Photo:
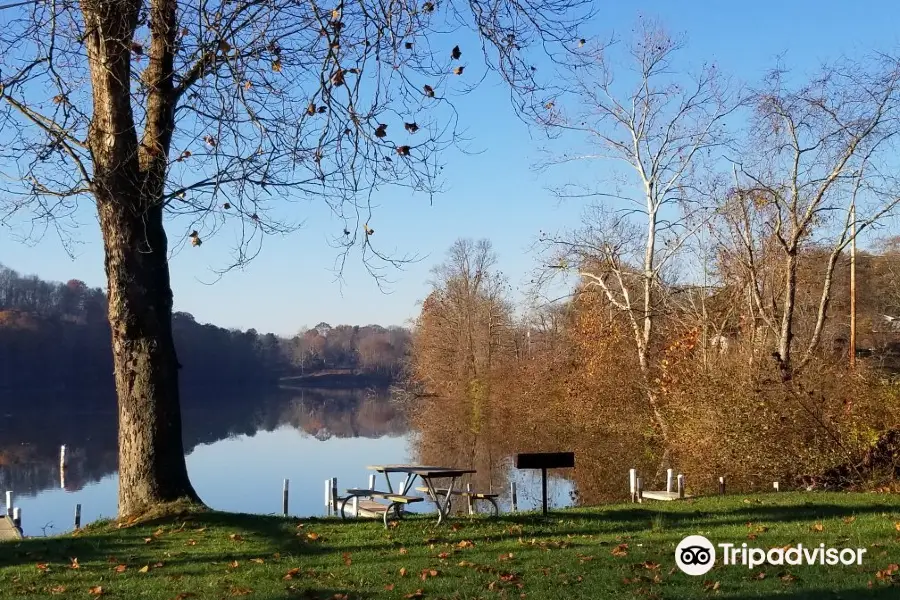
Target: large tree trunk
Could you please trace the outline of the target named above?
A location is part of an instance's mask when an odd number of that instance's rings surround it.
[[[178,381],[178,365],[171,325],[173,301],[167,259],[167,246],[161,207],[152,208],[138,216],[124,202],[104,201],[99,207],[105,249],[109,310],[119,411],[119,486],[118,511],[120,516],[136,514],[155,504],[184,498],[200,502],[188,478],[183,449]]]
[[[93,165],[92,190],[96,199],[104,243],[115,376],[119,409],[119,487],[118,510],[120,517],[135,514],[157,504],[183,498],[200,502],[187,476],[183,450],[178,382],[178,366],[171,326],[173,300],[169,277],[162,197],[172,132],[175,96],[172,85],[172,56],[175,32],[175,3],[171,0],[154,0],[151,4],[152,29],[150,63],[144,74],[150,89],[145,105],[147,112],[143,140],[140,144],[132,106],[131,49],[142,3],[138,0],[84,0],[81,5],[88,34],[85,38],[91,75],[93,110],[88,139]]]

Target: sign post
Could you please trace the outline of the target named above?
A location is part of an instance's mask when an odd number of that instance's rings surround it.
[[[548,510],[547,485],[547,470],[559,468],[572,468],[575,466],[574,461],[574,452],[555,452],[551,453],[521,453],[516,455],[516,469],[540,469],[542,480],[542,514],[547,516]]]

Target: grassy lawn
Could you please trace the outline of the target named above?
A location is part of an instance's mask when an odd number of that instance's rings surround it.
[[[190,513],[123,527],[103,522],[66,536],[0,543],[0,598],[141,598],[175,600],[241,597],[249,599],[304,598],[336,599],[375,598],[524,598],[528,599],[767,598],[900,598],[900,501],[894,496],[869,494],[783,493],[565,510],[544,519],[527,512],[495,519],[461,517],[440,528],[424,517],[407,518],[387,531],[377,522],[344,522],[328,519],[290,519],[210,512]],[[868,548],[862,566],[723,566],[720,560],[708,574],[692,578],[676,569],[673,549],[685,535],[703,534],[715,543],[730,542],[768,548],[792,545]]]

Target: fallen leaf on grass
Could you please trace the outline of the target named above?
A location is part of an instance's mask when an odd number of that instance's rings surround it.
[[[877,579],[889,579],[896,571],[900,570],[900,565],[893,563],[888,565],[885,569],[877,571],[875,575]]]
[[[254,558],[249,560],[251,562],[259,564],[264,564],[264,562],[265,562],[263,558]]]
[[[408,553],[408,551],[405,547],[401,547],[398,552],[402,555],[404,555]]]
[[[238,534],[231,534],[229,537],[230,540],[235,541],[243,541],[242,535]]]
[[[151,537],[147,537],[149,538],[144,538],[144,542],[145,544],[149,544],[153,542],[155,538]]]
[[[767,574],[763,571],[760,571],[752,576],[753,579],[761,580],[766,578]]]
[[[190,539],[184,544],[190,546],[194,546],[197,544],[196,540],[192,539]]]
[[[175,598],[175,600],[186,600],[187,598],[191,598],[196,597],[196,594],[191,592],[182,592],[184,593],[179,593]]]
[[[843,518],[843,522],[846,524],[852,524],[856,519],[856,517],[854,516],[849,516],[851,517],[847,517]]]
[[[499,561],[507,561],[512,560],[514,556],[513,553],[508,553],[504,554],[501,554],[498,558]]]
[[[816,532],[820,532],[824,531],[824,527],[822,523],[821,523],[816,522],[811,528],[811,530]]]
[[[399,574],[401,577],[405,577],[407,574],[407,569],[404,567],[399,570]]]
[[[648,561],[643,562],[645,563],[641,563],[641,566],[646,569],[651,570],[655,570],[659,568],[661,564]]]
[[[709,591],[716,591],[720,589],[720,582],[718,581],[712,582],[714,581],[705,581],[704,584],[704,588]]]
[[[395,584],[386,584],[383,588],[387,591],[393,591],[395,587]]]
[[[798,580],[797,576],[794,575],[788,572],[779,575],[780,579],[785,582],[792,582]]]
[[[233,560],[228,566],[232,569],[237,569],[240,565],[240,564],[237,560]]]
[[[67,588],[66,586],[60,585],[52,588],[50,588],[50,593],[53,594],[60,594],[66,592]]]
[[[438,560],[439,559],[444,560],[449,558],[450,556],[450,554],[446,552],[442,552],[437,555]]]
[[[352,563],[351,554],[346,552],[342,554],[342,560],[346,566],[350,566]]]
[[[228,593],[232,596],[243,596],[248,595],[252,593],[252,589],[244,587],[231,587]]]
[[[423,590],[421,589],[417,589],[416,591],[412,593],[405,596],[405,598],[409,600],[414,599],[422,598],[425,594]]]
[[[320,538],[319,534],[315,533],[316,532],[312,532],[307,534],[307,539],[311,541],[316,541]]]
[[[96,587],[91,587],[89,590],[89,594],[97,596],[103,595],[105,592],[102,586],[94,586]]]
[[[429,576],[433,578],[438,576],[439,572],[433,569],[424,569],[421,573],[421,578],[424,582]]]
[[[117,565],[114,569],[116,573],[122,573],[126,571],[127,569],[127,565],[123,564]]]
[[[162,562],[158,562],[153,564],[153,568],[160,568],[164,566],[164,563]]]
[[[47,571],[49,570],[49,566],[45,563],[38,563],[37,565],[36,563],[36,568],[41,571]]]
[[[71,558],[71,562],[70,567],[72,569],[79,569],[80,567],[79,563],[77,558]]]
[[[145,567],[140,568],[138,572],[141,573],[148,573],[150,569],[150,566],[148,565],[143,566]]]
[[[628,554],[627,550],[629,545],[626,543],[621,543],[611,550],[611,554],[618,557],[625,556]]]
[[[469,540],[462,540],[456,545],[460,548],[464,548],[473,547],[475,546],[474,542],[473,542]]]

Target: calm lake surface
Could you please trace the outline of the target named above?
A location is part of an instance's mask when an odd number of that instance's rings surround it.
[[[372,390],[314,390],[308,389],[229,392],[185,392],[183,417],[185,449],[189,476],[202,499],[214,509],[262,514],[280,514],[283,480],[290,479],[290,514],[296,516],[325,515],[324,481],[336,476],[340,494],[348,487],[367,487],[369,473],[365,467],[376,463],[415,463],[415,432],[409,429],[406,418],[389,398]],[[24,535],[35,536],[58,534],[73,529],[75,505],[82,504],[82,524],[116,515],[117,488],[116,419],[114,396],[108,392],[97,393],[108,398],[109,409],[79,411],[77,398],[56,411],[35,408],[59,402],[10,402],[11,397],[0,396],[0,491],[13,490],[15,506],[21,507]],[[496,467],[508,471],[507,476],[517,482],[519,508],[524,511],[539,505],[540,481],[532,473],[513,471],[506,461]],[[570,504],[573,485],[565,479],[550,479],[549,490],[553,506]],[[65,443],[70,463],[62,479],[59,467],[59,447]],[[500,509],[508,509],[508,494],[504,494]],[[448,466],[465,466],[448,459]],[[98,406],[96,394],[88,405]]]

